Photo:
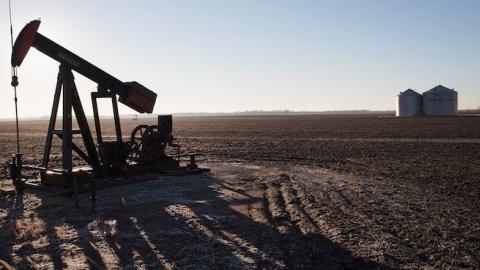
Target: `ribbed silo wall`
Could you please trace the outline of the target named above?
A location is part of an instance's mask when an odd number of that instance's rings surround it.
[[[457,115],[458,111],[458,95],[456,91],[440,91],[436,92],[434,91],[432,92],[425,92],[423,95],[423,111],[425,115],[430,116],[452,116]]]
[[[420,95],[403,95],[401,94],[397,96],[396,105],[396,116],[402,117],[409,116],[417,116],[422,115],[422,96]]]

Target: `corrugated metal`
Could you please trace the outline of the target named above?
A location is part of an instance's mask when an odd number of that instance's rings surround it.
[[[402,92],[397,96],[396,101],[396,116],[404,117],[405,116],[417,116],[422,115],[422,95],[411,89],[409,89],[403,92]]]
[[[457,115],[458,111],[458,96],[457,92],[452,89],[447,88],[440,85],[432,89],[423,93],[423,111],[425,115],[430,116],[452,116]]]

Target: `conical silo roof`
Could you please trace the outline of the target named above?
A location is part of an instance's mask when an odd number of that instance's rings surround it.
[[[399,96],[419,96],[422,95],[417,92],[411,89],[408,89],[404,91],[399,93]]]
[[[425,93],[436,92],[451,92],[453,91],[456,92],[452,89],[448,88],[441,85],[439,85],[435,87],[425,92]]]

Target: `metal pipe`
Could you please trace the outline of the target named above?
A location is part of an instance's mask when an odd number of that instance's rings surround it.
[[[15,85],[14,87],[14,95],[15,111],[16,129],[16,133],[17,151],[17,155],[20,155],[20,146],[19,129],[18,111],[18,105],[17,90]]]
[[[11,70],[12,76],[12,80],[11,85],[13,86],[14,90],[15,115],[16,123],[16,135],[17,151],[17,155],[20,155],[20,144],[19,131],[18,110],[18,106],[17,91],[16,87],[18,86],[18,80],[16,68],[12,66]],[[9,11],[10,33],[10,37],[12,50],[12,52],[14,48],[13,37],[13,33],[12,16],[11,1],[9,0]]]

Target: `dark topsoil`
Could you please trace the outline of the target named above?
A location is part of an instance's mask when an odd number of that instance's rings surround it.
[[[287,220],[302,232],[326,229],[325,237],[332,239],[340,235],[348,240],[336,239],[338,243],[360,257],[370,256],[373,251],[383,254],[385,266],[415,268],[422,266],[432,266],[442,268],[476,268],[480,266],[480,202],[478,198],[480,191],[480,117],[416,118],[402,118],[367,116],[263,116],[259,117],[195,117],[174,119],[174,134],[185,149],[200,152],[211,162],[237,162],[260,165],[262,170],[275,167],[275,172],[282,172],[281,167],[290,174],[296,171],[300,176],[293,184],[280,178],[271,182],[259,182],[253,190],[265,190],[257,196],[264,199],[263,207],[268,209],[270,223],[282,234],[285,211],[298,218]],[[29,162],[38,163],[42,154],[47,121],[22,122],[22,146]],[[0,160],[6,163],[15,149],[14,122],[0,123]],[[339,173],[330,180],[317,179],[320,172],[310,174],[307,168]],[[125,137],[136,125],[144,124],[143,120],[122,122]],[[59,151],[53,151],[52,162],[60,162]],[[107,122],[103,131],[112,135],[112,124]],[[305,244],[304,238],[298,237],[291,242],[299,241],[297,249]],[[231,184],[248,191],[246,186],[232,180]],[[268,178],[267,172],[257,172],[257,178]],[[301,225],[310,222],[316,226]],[[277,203],[280,210],[274,210]],[[283,201],[276,200],[279,195]]]
[[[291,117],[239,117],[182,119],[176,122],[176,134],[186,149],[194,149],[205,154],[226,159],[238,159],[256,162],[283,162],[318,166],[343,172],[350,172],[358,175],[385,178],[407,185],[413,185],[432,190],[437,193],[444,194],[446,199],[479,209],[480,181],[480,117],[417,118],[370,117],[354,116],[293,116]]]

